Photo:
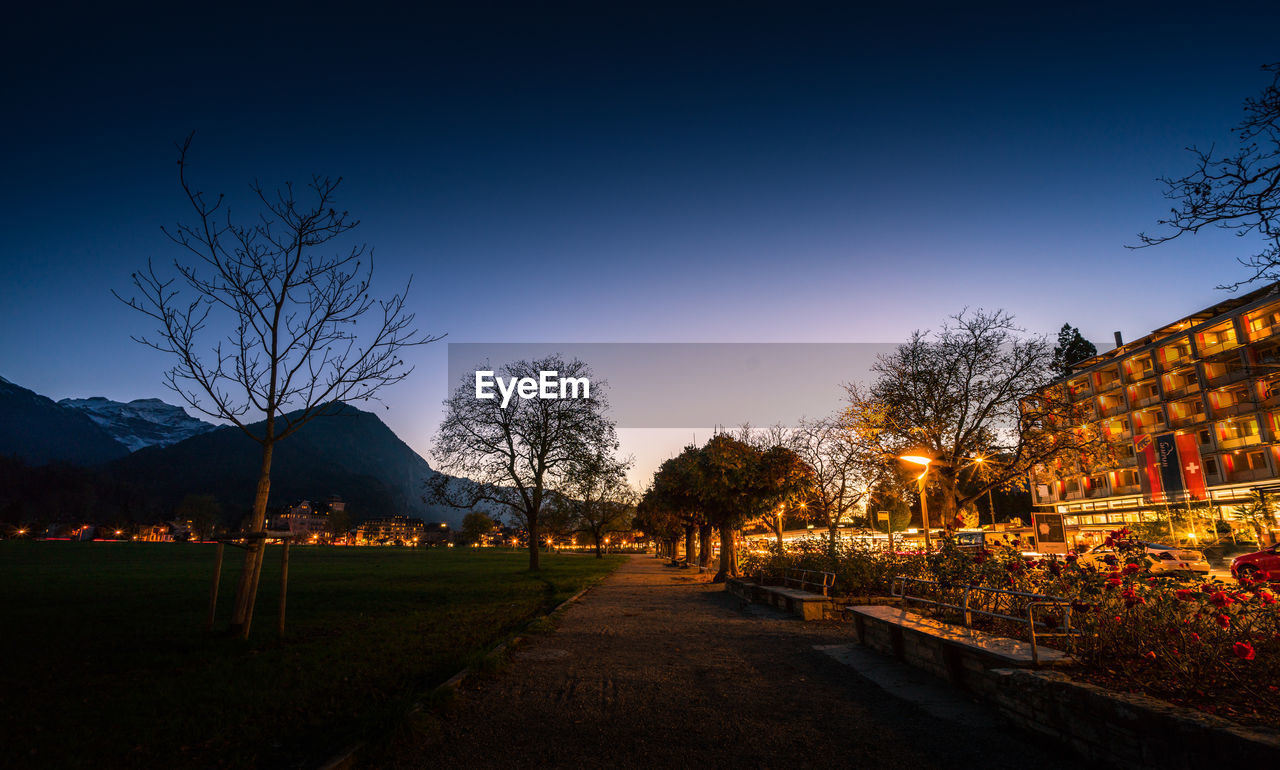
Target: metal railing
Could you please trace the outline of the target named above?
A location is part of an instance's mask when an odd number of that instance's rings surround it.
[[[914,602],[955,610],[962,613],[965,628],[972,628],[972,619],[975,614],[1009,621],[1026,626],[1031,646],[1033,664],[1038,667],[1040,663],[1038,644],[1040,638],[1077,636],[1080,632],[1072,626],[1072,605],[1069,599],[1025,592],[968,585],[954,585],[932,580],[896,576],[891,583],[891,595],[901,599],[903,603]],[[1062,609],[1061,622],[1056,626],[1050,626],[1043,618],[1036,620],[1037,611],[1049,607]],[[927,586],[933,589],[935,599],[909,593],[909,586]],[[946,591],[956,595],[956,601],[946,601]]]

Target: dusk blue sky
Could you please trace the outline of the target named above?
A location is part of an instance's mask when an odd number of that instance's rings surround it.
[[[201,187],[243,201],[250,179],[269,185],[318,173],[345,176],[341,203],[363,222],[356,234],[375,248],[378,286],[389,293],[414,274],[410,304],[422,329],[454,341],[893,342],[966,306],[1008,309],[1031,331],[1053,334],[1067,320],[1101,343],[1119,329],[1130,339],[1225,296],[1213,287],[1244,276],[1234,259],[1252,252],[1250,241],[1209,234],[1140,252],[1124,249],[1168,207],[1154,178],[1188,170],[1187,144],[1227,143],[1244,101],[1268,82],[1258,66],[1280,59],[1280,7],[1275,3],[1019,3],[1001,4],[722,4],[672,9],[614,4],[426,7],[410,12],[359,4],[310,4],[289,12],[172,5],[135,11],[119,4],[18,11],[6,19],[0,246],[0,375],[51,397],[175,398],[160,382],[169,361],[129,340],[150,327],[108,293],[128,290],[130,271],[177,256],[158,228],[191,218],[177,187],[174,142],[196,129],[190,172]],[[427,455],[446,385],[444,342],[413,351],[414,376],[385,394],[381,416],[414,448]]]

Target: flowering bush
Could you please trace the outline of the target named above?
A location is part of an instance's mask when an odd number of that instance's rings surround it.
[[[789,567],[835,572],[838,595],[887,595],[895,575],[935,580],[943,597],[958,597],[967,585],[1060,597],[1070,602],[1070,609],[1043,615],[1049,630],[1064,630],[1067,622],[1078,632],[1068,646],[1086,674],[1096,674],[1112,685],[1190,703],[1208,711],[1221,711],[1230,702],[1233,717],[1256,709],[1263,713],[1280,714],[1280,604],[1267,583],[1243,578],[1237,583],[1192,580],[1153,571],[1144,546],[1127,528],[1110,533],[1107,543],[1115,547],[1118,555],[1102,566],[1081,565],[1073,555],[1030,559],[1022,556],[1017,541],[987,549],[964,549],[947,537],[933,553],[894,553],[860,544],[838,544],[834,550],[824,541],[801,542],[743,558],[744,567],[776,574]],[[985,620],[988,630],[1012,635],[1021,632],[1017,624]],[[1018,609],[1005,609],[1003,613],[1018,616]],[[1059,636],[1050,645],[1063,643]]]

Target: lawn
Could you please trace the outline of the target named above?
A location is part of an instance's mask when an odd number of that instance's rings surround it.
[[[533,618],[614,569],[623,557],[600,560],[580,555],[543,555],[541,573],[527,572],[527,553],[486,549],[430,549],[299,547],[290,552],[287,638],[283,644],[276,639],[280,547],[271,546],[263,572],[252,638],[247,642],[203,632],[216,548],[211,545],[0,541],[0,605],[4,613],[0,683],[0,766],[312,766],[353,741],[389,731],[414,701]],[[219,600],[219,626],[225,629],[242,552],[228,547]]]

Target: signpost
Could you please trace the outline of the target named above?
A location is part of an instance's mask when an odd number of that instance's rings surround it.
[[[1041,553],[1066,555],[1068,548],[1062,513],[1033,512],[1033,526],[1036,538],[1036,550]]]
[[[888,548],[891,553],[893,550],[893,534],[890,519],[890,511],[879,511],[877,514],[877,519],[884,522],[885,528],[888,535]]]

